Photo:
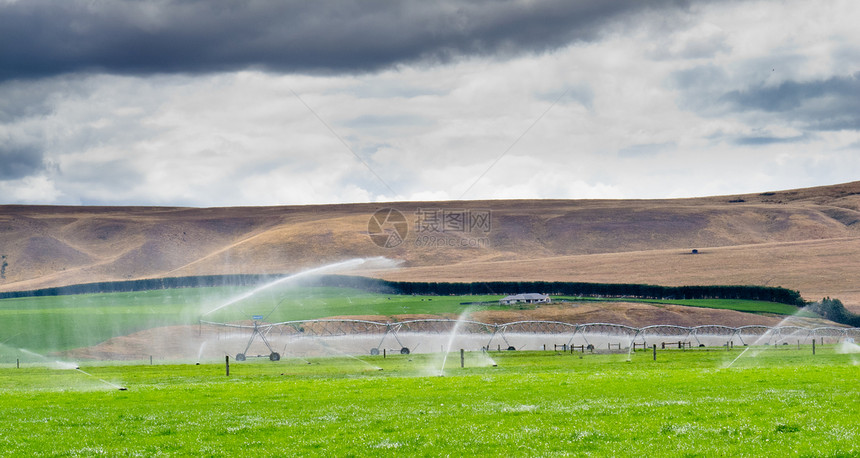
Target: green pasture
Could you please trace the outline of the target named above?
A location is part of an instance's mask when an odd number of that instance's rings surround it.
[[[698,307],[733,310],[748,313],[809,316],[816,317],[813,313],[801,311],[793,305],[763,301],[738,299],[662,299],[620,298],[571,297],[559,298],[583,303],[584,301],[605,302],[631,302],[657,304],[679,305],[693,307]]]
[[[810,347],[754,348],[727,367],[742,351],[721,349],[658,350],[655,362],[651,351],[628,354],[591,354],[548,352],[516,352],[466,353],[464,369],[457,353],[452,353],[440,378],[440,354],[231,363],[228,377],[223,362],[199,365],[98,365],[64,370],[35,366],[0,365],[0,449],[3,455],[74,456],[596,456],[857,456],[860,452],[860,424],[858,417],[860,354],[838,354],[833,346],[819,346],[814,357]],[[107,383],[129,388],[122,392]]]
[[[187,288],[134,292],[32,297],[0,300],[0,345],[27,349],[41,353],[93,345],[113,337],[159,326],[197,323],[201,319],[219,322],[251,320],[255,316],[263,316],[266,322],[314,319],[342,315],[451,314],[461,314],[469,305],[461,302],[497,302],[500,296],[409,296],[387,295],[346,288],[285,286],[260,291],[246,298],[241,297],[255,290],[250,287]],[[218,311],[207,313],[237,298],[242,298]],[[491,305],[477,308],[499,307]]]
[[[160,326],[195,323],[199,320],[201,307],[234,293],[231,288],[190,288],[133,292],[0,299],[0,344],[13,347],[20,347],[39,352],[68,349],[96,344],[112,337]]]
[[[388,295],[347,288],[323,287],[301,287],[282,291],[264,291],[257,295],[207,315],[204,319],[212,321],[227,322],[250,319],[254,315],[263,316],[266,322],[276,322],[322,318],[334,316],[355,315],[376,315],[387,316],[403,314],[433,314],[437,315],[450,314],[458,315],[468,308],[479,309],[501,309],[497,301],[503,296],[432,296]]]
[[[458,316],[465,310],[506,309],[511,307],[496,305],[500,296],[423,296],[389,295],[346,288],[282,285],[255,292],[251,287],[188,288],[134,292],[35,297],[0,300],[0,346],[23,348],[42,353],[94,345],[113,337],[155,327],[196,323],[201,319],[217,322],[247,321],[260,316],[266,323],[350,315],[379,315],[424,314]],[[712,300],[655,301],[622,299],[628,301],[677,304],[702,307],[727,308],[748,312],[786,314],[797,313],[797,308],[788,305],[754,301]],[[591,298],[568,298],[576,301],[595,300]]]

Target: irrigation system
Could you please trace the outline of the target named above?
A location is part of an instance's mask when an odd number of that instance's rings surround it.
[[[370,338],[374,343],[363,351],[377,356],[385,345],[396,344],[401,354],[410,354],[423,339],[443,336],[465,338],[480,342],[481,349],[502,348],[509,350],[522,349],[528,339],[550,339],[567,348],[577,343],[584,348],[595,349],[598,345],[628,349],[636,345],[656,344],[668,342],[700,347],[730,345],[783,345],[807,343],[816,339],[826,338],[832,341],[860,340],[860,328],[780,326],[751,325],[736,327],[717,325],[705,325],[690,327],[670,325],[654,325],[639,328],[610,323],[593,323],[577,324],[554,321],[520,321],[498,324],[461,319],[420,319],[397,322],[382,322],[353,319],[315,319],[272,323],[255,321],[251,324],[223,323],[201,320],[199,325],[231,328],[250,335],[244,350],[236,354],[235,358],[240,361],[244,360],[252,344],[258,339],[269,349],[269,360],[276,361],[281,357],[272,344],[273,339],[295,343],[299,340],[350,337]]]

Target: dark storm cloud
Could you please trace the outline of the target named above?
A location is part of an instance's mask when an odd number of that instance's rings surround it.
[[[12,82],[0,86],[0,123],[9,123],[16,119],[23,118],[46,115],[51,112],[51,107],[48,99],[51,95],[50,91],[43,88],[34,88],[32,84],[17,82]]]
[[[733,91],[725,94],[721,99],[730,105],[732,109],[739,111],[754,111],[774,113],[791,121],[797,121],[812,130],[860,130],[860,72],[853,75],[844,77],[834,77],[824,80],[804,82],[787,81],[773,87],[761,86],[742,91]]]
[[[30,145],[19,145],[3,142],[0,146],[0,180],[11,180],[18,179],[35,174],[37,172],[44,169],[43,156],[43,152],[37,147]]]
[[[676,10],[686,10],[686,2],[666,0],[651,2],[611,0],[550,0],[529,2],[516,0],[432,1],[345,1],[341,0],[236,2],[227,0],[159,1],[25,0],[0,5],[0,79],[32,78],[81,71],[134,74],[182,72],[191,73],[256,68],[295,72],[358,72],[379,69],[402,62],[442,61],[461,55],[511,54],[546,51],[575,41],[596,39],[609,25],[626,21],[647,10],[660,10],[663,19]]]
[[[756,124],[776,121],[809,131],[860,130],[860,72],[844,76],[835,76],[824,79],[805,81],[788,80],[776,85],[760,83],[749,85],[744,89],[728,90],[733,86],[738,87],[740,83],[731,79],[725,70],[711,65],[707,65],[676,72],[669,78],[669,85],[679,90],[679,106],[708,117],[722,117],[728,115],[743,114]],[[736,143],[750,145],[809,140],[805,135],[789,139],[764,136],[735,139]]]

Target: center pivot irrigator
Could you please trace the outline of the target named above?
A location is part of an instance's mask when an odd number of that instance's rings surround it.
[[[274,292],[276,286],[291,288],[295,283],[308,278],[328,273],[345,271],[359,267],[370,268],[389,268],[396,264],[392,261],[385,258],[358,258],[310,269],[280,278],[252,289],[230,299],[218,306],[202,314],[199,321],[201,325],[214,325],[223,327],[250,330],[250,336],[243,350],[235,355],[236,361],[245,361],[253,344],[258,338],[269,351],[268,357],[272,362],[281,360],[281,354],[275,350],[268,336],[275,324],[265,322],[290,296],[289,291],[281,290]],[[208,321],[203,318],[231,307],[239,307],[242,315],[249,317],[246,307],[255,308],[257,313],[267,309],[260,310],[262,300],[264,304],[266,299],[260,297],[263,292],[268,294],[270,299],[281,298],[267,313],[250,315],[254,325],[223,322]],[[202,354],[202,345],[201,352],[198,356],[198,361]]]
[[[259,324],[256,320],[257,318],[262,319],[262,316],[254,316],[255,319],[251,336],[243,352],[237,354],[235,358],[238,361],[245,361],[247,353],[255,339],[258,335],[270,352],[268,358],[272,361],[279,361],[281,355],[273,349],[270,343],[266,337]],[[270,327],[266,325],[267,331]]]

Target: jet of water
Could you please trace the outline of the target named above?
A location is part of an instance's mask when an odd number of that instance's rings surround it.
[[[860,346],[853,342],[853,339],[846,339],[839,344],[835,349],[836,353],[841,354],[855,354],[860,353]]]
[[[495,360],[490,356],[488,352],[484,351],[480,353],[482,354],[481,359],[483,359],[484,365],[489,366],[497,367],[497,364]]]
[[[73,362],[66,362],[57,360],[53,361],[46,356],[23,348],[20,348],[17,350],[24,354],[32,356],[40,359],[48,364],[50,368],[62,370],[78,369],[78,364]]]
[[[199,365],[202,358],[202,355],[205,348],[208,342],[209,341],[204,340],[200,346],[199,349],[197,357],[197,364]]]
[[[115,384],[95,376],[89,373],[82,370],[78,367],[76,367],[75,370],[86,375],[94,378],[108,385],[121,391],[125,391],[128,389],[126,388]]]
[[[329,353],[353,359],[375,370],[379,371],[384,370],[380,367],[372,364],[366,361],[355,356],[334,348],[329,345],[323,340],[313,342],[321,347],[325,351]]]
[[[361,266],[368,268],[388,268],[396,266],[396,262],[383,257],[375,257],[373,258],[357,258],[314,268],[283,277],[262,285],[250,291],[229,300],[223,304],[203,314],[201,317],[204,317],[229,306],[258,294],[260,292],[281,284],[292,282],[303,278],[328,272],[349,270]]]
[[[49,359],[45,356],[40,354],[23,348],[19,348],[18,350],[23,353],[32,356],[34,356],[42,360],[47,360]]]
[[[305,363],[309,365],[311,364],[311,362],[307,360],[297,356],[292,356],[292,358],[296,359]],[[287,354],[287,348],[289,344],[285,344],[283,349],[281,353],[285,355]]]
[[[121,391],[125,391],[128,389],[102,379],[80,369],[78,363],[58,361],[53,361],[51,367],[51,368],[63,370],[74,370],[93,378]],[[26,349],[18,348],[21,352],[29,355],[34,356],[46,361],[51,361],[48,357]]]
[[[727,369],[731,367],[734,363],[744,355],[751,347],[748,346],[729,364],[726,367]]]
[[[729,368],[749,350],[754,347],[758,348],[751,353],[751,357],[757,356],[762,350],[761,343],[766,339],[770,340],[773,338],[774,332],[772,328],[757,338],[753,343],[745,348],[726,368]],[[777,329],[791,323],[791,321],[795,319],[804,312],[805,308],[801,308],[793,314],[788,316],[780,321],[774,328]]]
[[[442,361],[439,369],[438,376],[444,376],[444,370],[447,358],[450,353],[455,339],[461,327],[472,308],[468,306],[461,314],[453,327],[447,343],[447,345],[443,353]]]

